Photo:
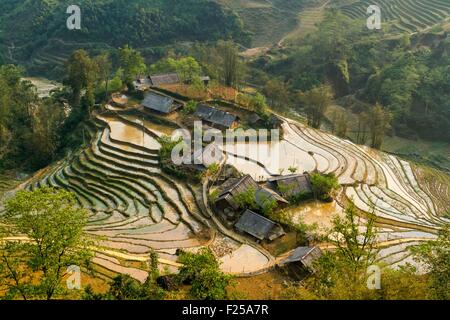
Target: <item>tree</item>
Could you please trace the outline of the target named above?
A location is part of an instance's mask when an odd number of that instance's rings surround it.
[[[369,124],[369,128],[371,136],[371,147],[377,149],[381,148],[384,138],[385,134],[390,127],[391,115],[386,111],[383,108],[380,104],[376,104],[369,112],[368,118],[370,119]]]
[[[366,282],[366,273],[367,267],[373,264],[376,256],[376,250],[375,246],[376,236],[376,231],[374,227],[374,220],[370,217],[364,220],[357,215],[357,210],[352,202],[346,209],[343,217],[337,216],[333,218],[331,227],[327,234],[326,239],[335,249],[324,253],[319,259],[314,262],[314,273],[305,283],[303,289],[307,289],[308,294],[320,299],[369,299],[373,298],[373,290],[368,290]]]
[[[84,234],[83,229],[87,222],[87,214],[86,210],[78,208],[74,196],[67,191],[48,188],[42,188],[32,191],[20,191],[6,203],[6,215],[5,222],[9,227],[5,233],[10,236],[23,235],[24,239],[7,241],[2,245],[0,270],[1,280],[7,288],[7,298],[13,298],[18,295],[25,299],[34,297],[50,299],[56,294],[65,292],[61,283],[69,266],[87,264],[91,255],[89,248],[90,244]]]
[[[182,252],[179,257],[179,262],[183,265],[180,269],[179,274],[180,281],[191,284],[192,286],[190,292],[193,298],[204,300],[223,300],[228,297],[227,288],[230,284],[232,279],[232,276],[224,274],[219,267],[219,263],[209,248],[202,248],[197,254],[188,252]]]
[[[428,270],[430,298],[442,300],[449,300],[450,296],[450,227],[448,224],[440,231],[439,236],[436,240],[432,240],[416,247],[412,248],[415,260],[424,264]]]
[[[377,252],[375,248],[376,240],[376,230],[374,224],[374,217],[370,215],[363,220],[358,214],[356,207],[352,201],[346,208],[344,217],[337,216],[332,219],[332,227],[328,235],[328,241],[337,247],[337,253],[356,271],[361,267],[366,268],[374,262]],[[363,224],[363,228],[359,227]]]
[[[333,128],[333,133],[340,137],[344,138],[347,136],[348,126],[348,117],[346,111],[337,110],[333,112],[332,122]]]
[[[369,116],[367,112],[361,112],[358,114],[358,118],[357,135],[356,140],[358,144],[365,144],[367,140],[367,133],[368,129],[367,128],[369,125]]]
[[[222,68],[221,73],[221,77],[223,82],[226,86],[236,88],[238,85],[240,80],[242,69],[243,68],[239,59],[238,51],[236,47],[232,41],[220,41],[218,44],[217,49],[222,61],[221,62]]]
[[[127,45],[119,49],[119,58],[121,67],[123,70],[123,81],[127,86],[129,90],[134,90],[133,82],[137,76],[146,72],[146,66],[143,58],[140,52],[136,50],[131,48]]]
[[[339,183],[337,177],[333,173],[327,174],[313,173],[310,178],[313,191],[316,197],[320,199],[325,201],[330,199],[334,190],[339,188]]]
[[[270,106],[275,109],[279,110],[283,110],[287,109],[289,101],[289,91],[288,87],[285,82],[278,79],[270,79],[265,85],[263,92],[267,98]]]
[[[326,85],[322,85],[313,88],[305,92],[300,92],[299,97],[302,102],[304,106],[308,121],[308,124],[314,128],[320,128],[323,119],[325,115],[327,109],[331,103],[332,97],[332,91],[330,86]]]
[[[75,51],[70,57],[66,63],[66,68],[67,76],[66,83],[72,88],[72,104],[75,106],[81,106],[81,101],[82,89],[86,90],[85,98],[87,107],[90,108],[95,104],[94,89],[94,85],[98,75],[98,65],[91,59],[86,51],[82,49]]]
[[[94,61],[97,66],[98,70],[99,85],[102,81],[103,82],[105,87],[105,101],[109,100],[108,99],[108,96],[109,82],[112,70],[112,64],[108,53],[104,53],[100,55],[99,55],[94,58]]]
[[[236,195],[235,200],[239,207],[242,209],[259,210],[259,205],[257,204],[255,195],[256,189],[252,188],[247,189],[247,190]]]
[[[59,147],[60,139],[58,135],[58,131],[66,118],[64,113],[64,109],[63,105],[51,99],[46,99],[38,106],[36,108],[31,119],[31,130],[27,133],[28,139],[25,140],[25,145],[31,154],[29,158],[30,165],[34,168],[41,168],[46,166],[49,162],[55,158],[57,149]]]
[[[201,75],[201,67],[197,61],[192,57],[188,56],[177,59],[170,57],[166,59],[157,62],[150,67],[150,71],[153,73],[164,73],[173,72],[177,73],[180,78],[182,82],[193,81]]]
[[[261,117],[266,120],[267,119],[269,115],[269,111],[267,103],[265,98],[262,94],[258,93],[256,95],[251,98],[250,105],[257,114]]]
[[[152,250],[150,253],[150,263],[149,274],[145,282],[142,284],[128,275],[121,274],[113,278],[110,284],[109,290],[104,294],[94,292],[92,287],[89,284],[84,290],[83,299],[86,300],[159,300],[163,299],[165,295],[165,291],[157,285],[157,278],[159,277],[158,260],[158,256],[156,252]]]

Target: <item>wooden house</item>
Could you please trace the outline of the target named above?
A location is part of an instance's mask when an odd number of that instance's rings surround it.
[[[223,130],[226,129],[235,129],[238,125],[239,117],[235,115],[212,107],[202,104],[200,104],[197,108],[194,115],[213,127]]]
[[[284,235],[285,233],[282,227],[278,224],[269,219],[250,210],[246,210],[235,224],[235,227],[237,231],[248,234],[260,241],[269,240],[267,241],[272,241]]]

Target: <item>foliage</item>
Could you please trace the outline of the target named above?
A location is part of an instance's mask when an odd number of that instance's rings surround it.
[[[123,71],[123,82],[127,85],[129,90],[134,90],[133,81],[139,75],[143,75],[146,71],[146,66],[143,58],[140,52],[136,50],[131,48],[127,45],[119,49],[120,64]]]
[[[314,224],[309,225],[304,222],[303,218],[297,215],[293,211],[277,210],[279,211],[274,211],[268,214],[269,218],[274,221],[288,227],[290,230],[295,232],[297,237],[297,242],[301,242],[303,244],[308,241],[306,239],[308,234],[316,236],[315,233],[318,226]]]
[[[87,107],[91,107],[95,104],[94,95],[94,83],[98,74],[98,66],[85,50],[80,49],[72,53],[72,54],[66,63],[66,68],[67,76],[66,83],[72,88],[72,97],[71,102],[75,107],[79,107],[81,103],[82,90],[86,90],[85,99]]]
[[[329,200],[332,196],[333,191],[339,188],[339,184],[338,180],[334,174],[332,173],[329,174],[313,173],[310,177],[313,191],[317,198],[321,200]]]
[[[450,297],[450,239],[450,226],[446,225],[441,231],[437,240],[432,240],[412,249],[415,259],[419,262],[423,263],[427,267],[430,280],[429,281],[429,288],[431,299],[448,300]]]
[[[332,95],[331,87],[322,85],[313,88],[305,92],[300,93],[299,97],[302,102],[304,106],[308,121],[308,124],[315,128],[320,128],[326,111],[328,107],[331,103]]]
[[[158,286],[157,279],[159,277],[158,260],[158,254],[152,250],[150,254],[150,267],[149,274],[145,282],[142,284],[128,275],[124,275],[122,274],[115,277],[110,284],[108,292],[104,294],[95,293],[90,285],[85,288],[83,296],[83,300],[159,300],[163,299],[165,295],[165,291]]]
[[[233,39],[238,42],[249,44],[249,34],[245,31],[242,23],[235,13],[216,2],[207,0],[170,0],[166,1],[156,0],[81,0],[76,3],[82,10],[82,29],[78,31],[68,30],[66,26],[66,9],[71,3],[67,1],[14,1],[4,0],[0,5],[0,30],[3,36],[0,42],[3,49],[11,43],[15,44],[13,59],[28,64],[30,68],[47,72],[44,67],[55,68],[55,61],[39,66],[42,62],[37,59],[32,59],[33,54],[39,52],[58,56],[74,46],[85,48],[97,52],[101,50],[121,47],[127,44],[137,48],[145,48],[149,55],[158,55],[162,47],[173,44],[179,41],[200,42],[216,41],[220,39]],[[4,56],[9,59],[9,55],[5,48]]]
[[[220,271],[219,264],[217,260],[209,248],[202,248],[197,254],[186,252],[182,252],[179,258],[179,263],[184,265],[180,268],[179,277],[180,281],[193,284],[192,285],[190,292],[193,298],[204,300],[223,300],[228,298],[227,287],[231,284],[232,276],[227,275]]]
[[[180,78],[180,80],[184,82],[191,81],[201,76],[201,67],[198,62],[194,58],[189,56],[176,59],[170,57],[164,60],[159,61],[150,67],[150,72],[154,74],[163,73],[168,73],[172,72],[177,73]]]
[[[235,200],[241,209],[248,209],[256,211],[260,209],[260,208],[256,201],[255,194],[256,190],[253,188],[248,188],[246,191],[242,192],[235,196]]]
[[[235,45],[232,41],[219,41],[217,48],[218,53],[221,60],[221,68],[220,72],[222,81],[225,86],[230,87],[237,88],[237,87],[242,79],[243,66],[239,58],[238,54],[238,50]]]
[[[289,91],[293,93],[297,91],[305,92],[326,83],[331,85],[336,97],[354,97],[363,103],[355,103],[350,106],[355,113],[366,116],[376,104],[382,105],[384,112],[390,114],[393,133],[403,137],[415,138],[419,137],[432,140],[450,141],[449,84],[449,50],[448,31],[438,36],[431,33],[419,36],[406,35],[394,39],[388,36],[389,28],[384,28],[378,32],[370,32],[360,20],[352,20],[333,10],[329,10],[315,32],[290,45],[286,50],[278,52],[279,59],[259,59],[254,64],[255,74],[262,69],[269,73],[267,79],[275,79],[288,84]],[[317,127],[317,121],[312,120],[312,110],[304,110],[311,124]],[[357,142],[366,141],[360,129],[360,134]],[[369,142],[376,146],[381,145],[377,138]],[[389,126],[380,125],[381,128]]]
[[[2,282],[8,288],[7,297],[12,299],[19,295],[22,299],[41,298],[51,299],[55,294],[59,294],[64,292],[61,282],[66,273],[66,269],[72,265],[81,265],[87,263],[91,255],[89,248],[90,243],[84,235],[83,228],[87,222],[87,212],[83,209],[77,208],[76,201],[73,195],[66,191],[47,188],[42,188],[31,192],[25,191],[19,191],[16,196],[8,200],[6,204],[6,215],[5,222],[11,227],[6,231],[10,236],[21,234],[29,241],[14,240],[5,242],[1,249],[1,267],[0,273]]]
[[[368,116],[370,120],[369,123],[369,127],[371,138],[371,147],[375,148],[380,149],[382,145],[384,136],[386,132],[390,127],[391,115],[387,112],[377,103],[369,112]]]
[[[198,103],[196,101],[192,101],[192,100],[188,102],[182,110],[183,113],[186,114],[191,114],[195,113],[196,109],[197,109]]]
[[[38,169],[46,165],[54,158],[61,143],[61,138],[59,130],[66,118],[62,102],[55,99],[38,99],[36,88],[28,81],[22,80],[22,69],[13,65],[2,65],[0,69],[0,168],[6,169],[15,167],[19,164],[26,169]]]

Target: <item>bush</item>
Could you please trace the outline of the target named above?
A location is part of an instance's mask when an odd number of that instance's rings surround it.
[[[178,261],[184,266],[180,268],[179,277],[179,281],[192,285],[190,292],[191,296],[196,299],[207,300],[223,300],[228,298],[228,293],[226,289],[230,284],[232,279],[232,276],[224,274],[219,267],[219,263],[209,248],[202,248],[197,254],[186,252],[181,253]]]
[[[327,174],[315,173],[311,175],[311,182],[313,191],[317,198],[324,201],[328,201],[331,200],[333,191],[339,188],[338,180],[333,173]]]

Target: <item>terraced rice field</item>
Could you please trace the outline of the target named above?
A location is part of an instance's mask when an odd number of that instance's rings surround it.
[[[364,19],[367,17],[366,10],[371,5],[377,5],[381,8],[382,21],[391,23],[394,31],[412,33],[428,29],[450,17],[450,0],[363,0],[361,1],[356,1],[350,4],[344,5],[340,8],[343,13],[351,18],[360,19]]]
[[[91,137],[91,146],[59,162],[37,174],[25,187],[30,190],[44,186],[50,186],[67,189],[76,195],[78,204],[91,212],[86,231],[98,241],[94,262],[106,277],[111,273],[127,273],[140,280],[146,279],[145,267],[152,249],[159,253],[162,268],[167,267],[171,271],[177,271],[177,249],[194,250],[207,245],[219,256],[224,271],[235,273],[261,271],[272,265],[274,258],[256,246],[249,246],[245,240],[220,226],[205,206],[201,188],[174,179],[162,173],[158,161],[159,144],[156,138],[171,132],[171,128],[116,111],[110,111],[98,117],[85,128]],[[379,230],[378,239],[380,250],[379,258],[391,265],[397,266],[412,261],[408,247],[435,237],[442,224],[450,222],[444,215],[449,206],[449,176],[432,171],[422,170],[399,158],[358,145],[288,119],[284,119],[282,140],[274,144],[257,145],[239,144],[224,147],[228,163],[235,165],[243,173],[251,174],[255,179],[262,181],[273,175],[289,174],[288,167],[296,167],[298,172],[317,170],[324,173],[334,173],[344,187],[336,203],[326,209],[315,206],[299,211],[299,215],[308,215],[311,221],[328,226],[333,213],[340,213],[345,202],[351,199],[361,211],[376,214]]]
[[[397,157],[373,150],[308,127],[296,122],[285,119],[283,140],[277,144],[279,156],[269,153],[267,157],[257,157],[255,152],[245,153],[247,158],[235,158],[229,153],[227,162],[232,163],[237,163],[237,167],[244,173],[251,174],[254,178],[262,181],[268,177],[280,173],[289,174],[287,168],[293,166],[297,168],[297,172],[312,171],[318,171],[324,173],[334,173],[344,187],[341,198],[342,202],[351,199],[361,211],[375,214],[382,231],[387,227],[390,238],[413,245],[416,239],[420,241],[435,237],[438,230],[446,223],[450,221],[445,215],[450,199],[448,193],[449,185],[445,179],[446,175],[442,174],[441,179],[433,179],[429,176],[425,183],[420,183],[418,177],[421,173],[409,163]],[[274,166],[274,156],[279,160],[278,167]],[[399,252],[404,252],[407,259],[407,250],[398,247]],[[386,241],[380,232],[380,243]],[[256,148],[256,146],[249,146],[246,148]]]
[[[45,175],[41,175],[31,180],[26,188],[30,190],[44,186],[67,189],[75,194],[80,207],[88,209],[91,213],[86,231],[97,240],[96,249],[97,253],[93,261],[100,269],[116,273],[126,273],[141,281],[145,280],[146,276],[145,268],[130,267],[123,264],[122,261],[132,261],[147,264],[152,249],[158,252],[162,271],[166,268],[173,272],[178,268],[176,250],[181,249],[194,251],[203,246],[219,247],[215,229],[211,228],[208,214],[204,210],[201,187],[188,185],[181,181],[177,181],[161,172],[158,161],[158,152],[160,145],[157,140],[168,128],[145,121],[143,128],[142,120],[130,115],[121,115],[117,113],[113,116],[98,116],[94,122],[86,127],[92,139],[90,147],[51,167]],[[254,263],[244,271],[249,272],[263,268],[270,262],[269,258],[252,247],[243,250],[240,243],[232,240],[231,252],[246,250],[253,256]],[[223,258],[229,272],[241,272],[241,267],[236,268],[236,255]]]

